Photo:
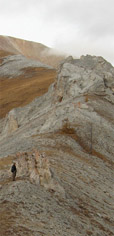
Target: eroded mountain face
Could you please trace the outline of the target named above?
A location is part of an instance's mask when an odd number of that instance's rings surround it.
[[[2,233],[18,235],[18,231],[22,235],[55,235],[53,236],[64,235],[80,236],[91,235],[96,236],[113,235],[113,193],[112,189],[113,179],[113,173],[114,133],[114,114],[113,110],[114,102],[114,69],[111,64],[106,61],[101,57],[90,56],[83,56],[79,59],[68,58],[60,64],[55,82],[50,87],[47,93],[36,99],[25,107],[13,109],[5,118],[0,120],[0,130],[1,134],[0,141],[0,146],[1,168],[0,172],[1,178],[1,193],[0,202],[3,215],[2,219]],[[9,170],[12,160],[16,160],[18,169],[16,182],[12,183]],[[6,210],[11,204],[13,209],[10,212],[10,218],[7,217],[7,225],[5,225]],[[47,161],[41,159],[44,152]]]
[[[0,58],[1,56],[10,55],[22,55],[30,59],[42,62],[43,64],[47,64],[53,67],[54,68],[56,68],[62,59],[63,60],[65,57],[65,55],[62,55],[56,52],[54,52],[54,50],[40,43],[38,43],[21,39],[16,38],[7,36],[0,36]]]

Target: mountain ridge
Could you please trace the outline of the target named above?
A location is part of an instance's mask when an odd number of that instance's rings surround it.
[[[32,101],[36,97],[41,95],[45,93],[52,82],[53,82],[56,75],[56,69],[50,66],[43,63],[48,61],[48,55],[45,61],[45,57],[42,63],[41,54],[47,47],[43,45],[36,43],[10,37],[0,36],[0,118],[4,117],[10,110],[18,106],[23,106]],[[38,54],[37,60],[32,58],[37,58],[33,56],[35,53]],[[31,52],[31,55],[28,53]]]
[[[25,106],[12,109],[4,118],[0,119],[0,204],[0,222],[1,234],[11,236],[11,235],[30,236],[45,235],[64,236],[80,236],[91,235],[96,236],[113,235],[113,202],[114,198],[112,186],[114,174],[113,170],[114,164],[113,156],[114,150],[114,122],[113,118],[114,94],[114,67],[101,57],[87,55],[77,59],[69,57],[62,61],[58,68],[55,78],[48,88],[48,91],[41,96],[34,99]],[[12,182],[10,169],[13,160],[15,161],[18,169],[16,181]],[[45,68],[45,76],[50,71]],[[12,78],[7,80],[14,82]]]
[[[8,52],[8,53],[15,54],[21,54],[28,58],[35,60],[37,60],[45,64],[47,64],[54,67],[58,67],[57,66],[61,60],[62,60],[66,57],[64,55],[60,55],[56,53],[50,48],[40,43],[35,42],[21,39],[16,38],[8,36],[0,36],[0,49]]]

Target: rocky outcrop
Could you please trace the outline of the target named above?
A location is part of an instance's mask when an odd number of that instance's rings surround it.
[[[114,85],[114,69],[110,63],[109,63],[101,57],[92,56],[86,55],[88,56],[83,56],[79,59],[74,59],[71,57],[67,58],[60,66],[58,70],[58,73],[56,82],[54,86],[55,101],[61,101],[66,99],[73,98],[83,95],[89,94],[94,95],[100,95],[100,96],[104,95],[108,100],[108,98],[114,103],[113,95]]]
[[[89,152],[92,145],[94,151],[107,156],[112,160],[114,150],[113,145],[114,141],[113,128],[114,130],[113,115],[113,101],[114,97],[113,93],[114,79],[114,68],[101,57],[83,56],[79,59],[74,59],[71,57],[64,61],[60,66],[58,70],[58,75],[54,84],[50,88],[47,94],[35,100],[31,103],[23,108],[15,109],[15,115],[19,127],[8,141],[6,137],[7,148],[5,148],[5,139],[2,145],[1,155],[8,153],[15,153],[15,146],[17,151],[26,151],[27,148],[33,147],[32,137],[42,134],[53,132],[60,132],[63,128],[64,125],[70,128],[76,140],[83,149]],[[0,125],[4,127],[4,136],[7,129],[5,128],[7,121],[3,119]],[[29,138],[25,145],[23,145],[25,137]],[[12,140],[15,140],[15,145],[13,145]],[[0,138],[2,140],[3,133]],[[108,136],[108,142],[106,141]]]
[[[3,136],[7,136],[10,135],[18,129],[18,123],[16,115],[15,110],[11,110],[5,119],[4,125],[3,128]]]
[[[114,176],[113,168],[114,164],[113,158],[114,150],[114,141],[113,96],[114,68],[101,57],[82,56],[78,61],[70,57],[60,65],[55,83],[50,86],[48,93],[34,100],[33,102],[22,108],[17,108],[13,110],[13,123],[17,122],[18,127],[7,125],[10,123],[8,119],[1,119],[0,124],[1,128],[0,147],[0,220],[1,224],[0,226],[2,235],[18,235],[22,236],[27,235],[46,235],[87,236],[91,235],[96,236],[113,235],[113,195],[112,188]],[[10,167],[13,160],[17,163],[17,172],[16,181],[12,183]],[[8,130],[13,130],[13,128],[8,128],[9,126],[14,128],[14,132],[8,132]]]
[[[32,152],[18,153],[16,154],[17,158],[17,162],[18,176],[21,177],[29,177],[31,183],[36,183],[34,184],[39,185],[45,187],[47,190],[55,192],[55,195],[59,195],[62,197],[66,196],[65,195],[65,192],[63,188],[54,177],[54,174],[50,167],[48,158],[46,157],[45,153],[41,153],[41,155],[38,150],[33,150]]]

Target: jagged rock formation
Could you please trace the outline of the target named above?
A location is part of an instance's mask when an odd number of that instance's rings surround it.
[[[73,58],[71,57],[67,58],[61,65],[59,69],[59,72],[55,86],[55,90],[57,94],[56,97],[58,96],[59,97],[60,96],[65,99],[80,96],[81,94],[85,95],[88,94],[95,95],[93,94],[98,95],[102,96],[102,95],[106,96],[107,99],[108,95],[110,97],[110,101],[114,102],[112,94],[113,94],[114,88],[114,69],[111,65],[111,64],[106,61],[101,57],[92,57],[88,55],[89,56],[83,56],[79,59],[73,60]]]
[[[36,99],[28,105],[22,108],[17,108],[13,110],[17,124],[17,129],[10,133],[5,128],[7,125],[7,118],[0,120],[0,130],[1,134],[0,141],[1,151],[0,149],[1,164],[5,169],[7,167],[3,160],[7,160],[10,165],[10,160],[17,158],[19,173],[17,176],[17,182],[13,183],[8,182],[9,175],[5,174],[3,170],[0,171],[1,181],[1,191],[0,204],[4,213],[4,204],[7,208],[11,204],[24,206],[22,211],[17,208],[17,213],[21,216],[21,220],[18,225],[20,235],[28,234],[36,236],[38,233],[42,235],[69,235],[73,236],[77,235],[81,236],[90,235],[96,236],[113,235],[113,194],[112,190],[113,180],[114,129],[113,111],[114,101],[114,69],[111,64],[106,61],[101,57],[90,56],[89,55],[76,59],[70,57],[63,61],[58,69],[58,74],[55,83],[50,86],[48,93]],[[50,164],[43,169],[41,161],[37,155],[27,154],[27,161],[24,154],[16,158],[16,153],[21,152],[33,153],[32,149],[37,149],[41,153],[45,152]],[[50,191],[50,184],[55,187],[55,178],[60,187],[59,194],[57,195]],[[25,228],[20,233],[20,226],[24,227],[23,222],[24,216],[26,220]],[[4,177],[6,179],[7,193],[3,184]],[[23,166],[25,166],[25,179],[21,178],[24,171]],[[55,175],[54,180],[51,175],[50,167]],[[4,225],[2,222],[2,231],[5,232]],[[17,233],[11,225],[14,235]],[[8,236],[12,233],[7,228]],[[33,223],[30,224],[31,217],[33,217]],[[50,223],[45,220],[50,218]],[[5,196],[5,202],[3,202],[3,196]],[[13,221],[14,226],[18,223]],[[32,209],[30,208],[32,200]],[[16,214],[13,210],[12,214]],[[63,193],[62,198],[60,193]]]
[[[47,94],[37,99],[27,106],[23,108],[15,109],[16,117],[19,129],[14,133],[14,137],[18,137],[18,141],[23,143],[23,137],[28,137],[31,139],[32,135],[36,135],[40,133],[45,133],[57,131],[61,129],[65,124],[69,126],[70,125],[77,137],[79,144],[81,143],[83,147],[89,150],[91,145],[91,131],[93,134],[94,149],[98,152],[111,156],[113,153],[113,102],[114,94],[113,96],[114,76],[114,68],[102,58],[96,57],[87,56],[82,58],[79,60],[73,60],[72,58],[70,62],[66,61],[60,66],[56,82],[51,86]],[[109,137],[109,141],[107,144],[107,137]],[[14,152],[14,148],[10,150],[12,150],[12,154]],[[1,122],[6,122],[5,120]],[[18,149],[20,151],[19,146]],[[6,134],[7,137],[7,131]]]

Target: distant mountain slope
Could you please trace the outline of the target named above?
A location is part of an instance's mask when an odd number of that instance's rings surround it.
[[[24,55],[24,56],[32,59],[37,60],[43,63],[50,65],[54,67],[56,67],[60,61],[64,59],[64,56],[62,55],[57,55],[52,53],[52,49],[42,44],[30,41],[20,39],[6,36],[0,36],[0,57],[1,55],[1,51],[3,55],[3,51],[12,54],[20,54]]]
[[[24,106],[29,103],[35,98],[42,95],[46,92],[47,92],[48,88],[50,85],[54,80],[56,72],[55,69],[40,62],[25,58],[24,56],[20,55],[8,55],[10,56],[2,57],[2,58],[0,62],[0,118],[4,117],[11,109],[21,106]]]
[[[44,45],[39,43],[36,43],[24,40],[6,36],[0,36],[0,118],[4,117],[10,110],[19,106],[24,106],[29,103],[38,96],[40,96],[47,92],[48,88],[55,78],[56,74],[56,70],[52,66],[56,67],[62,57],[54,56],[49,55],[50,49]]]

